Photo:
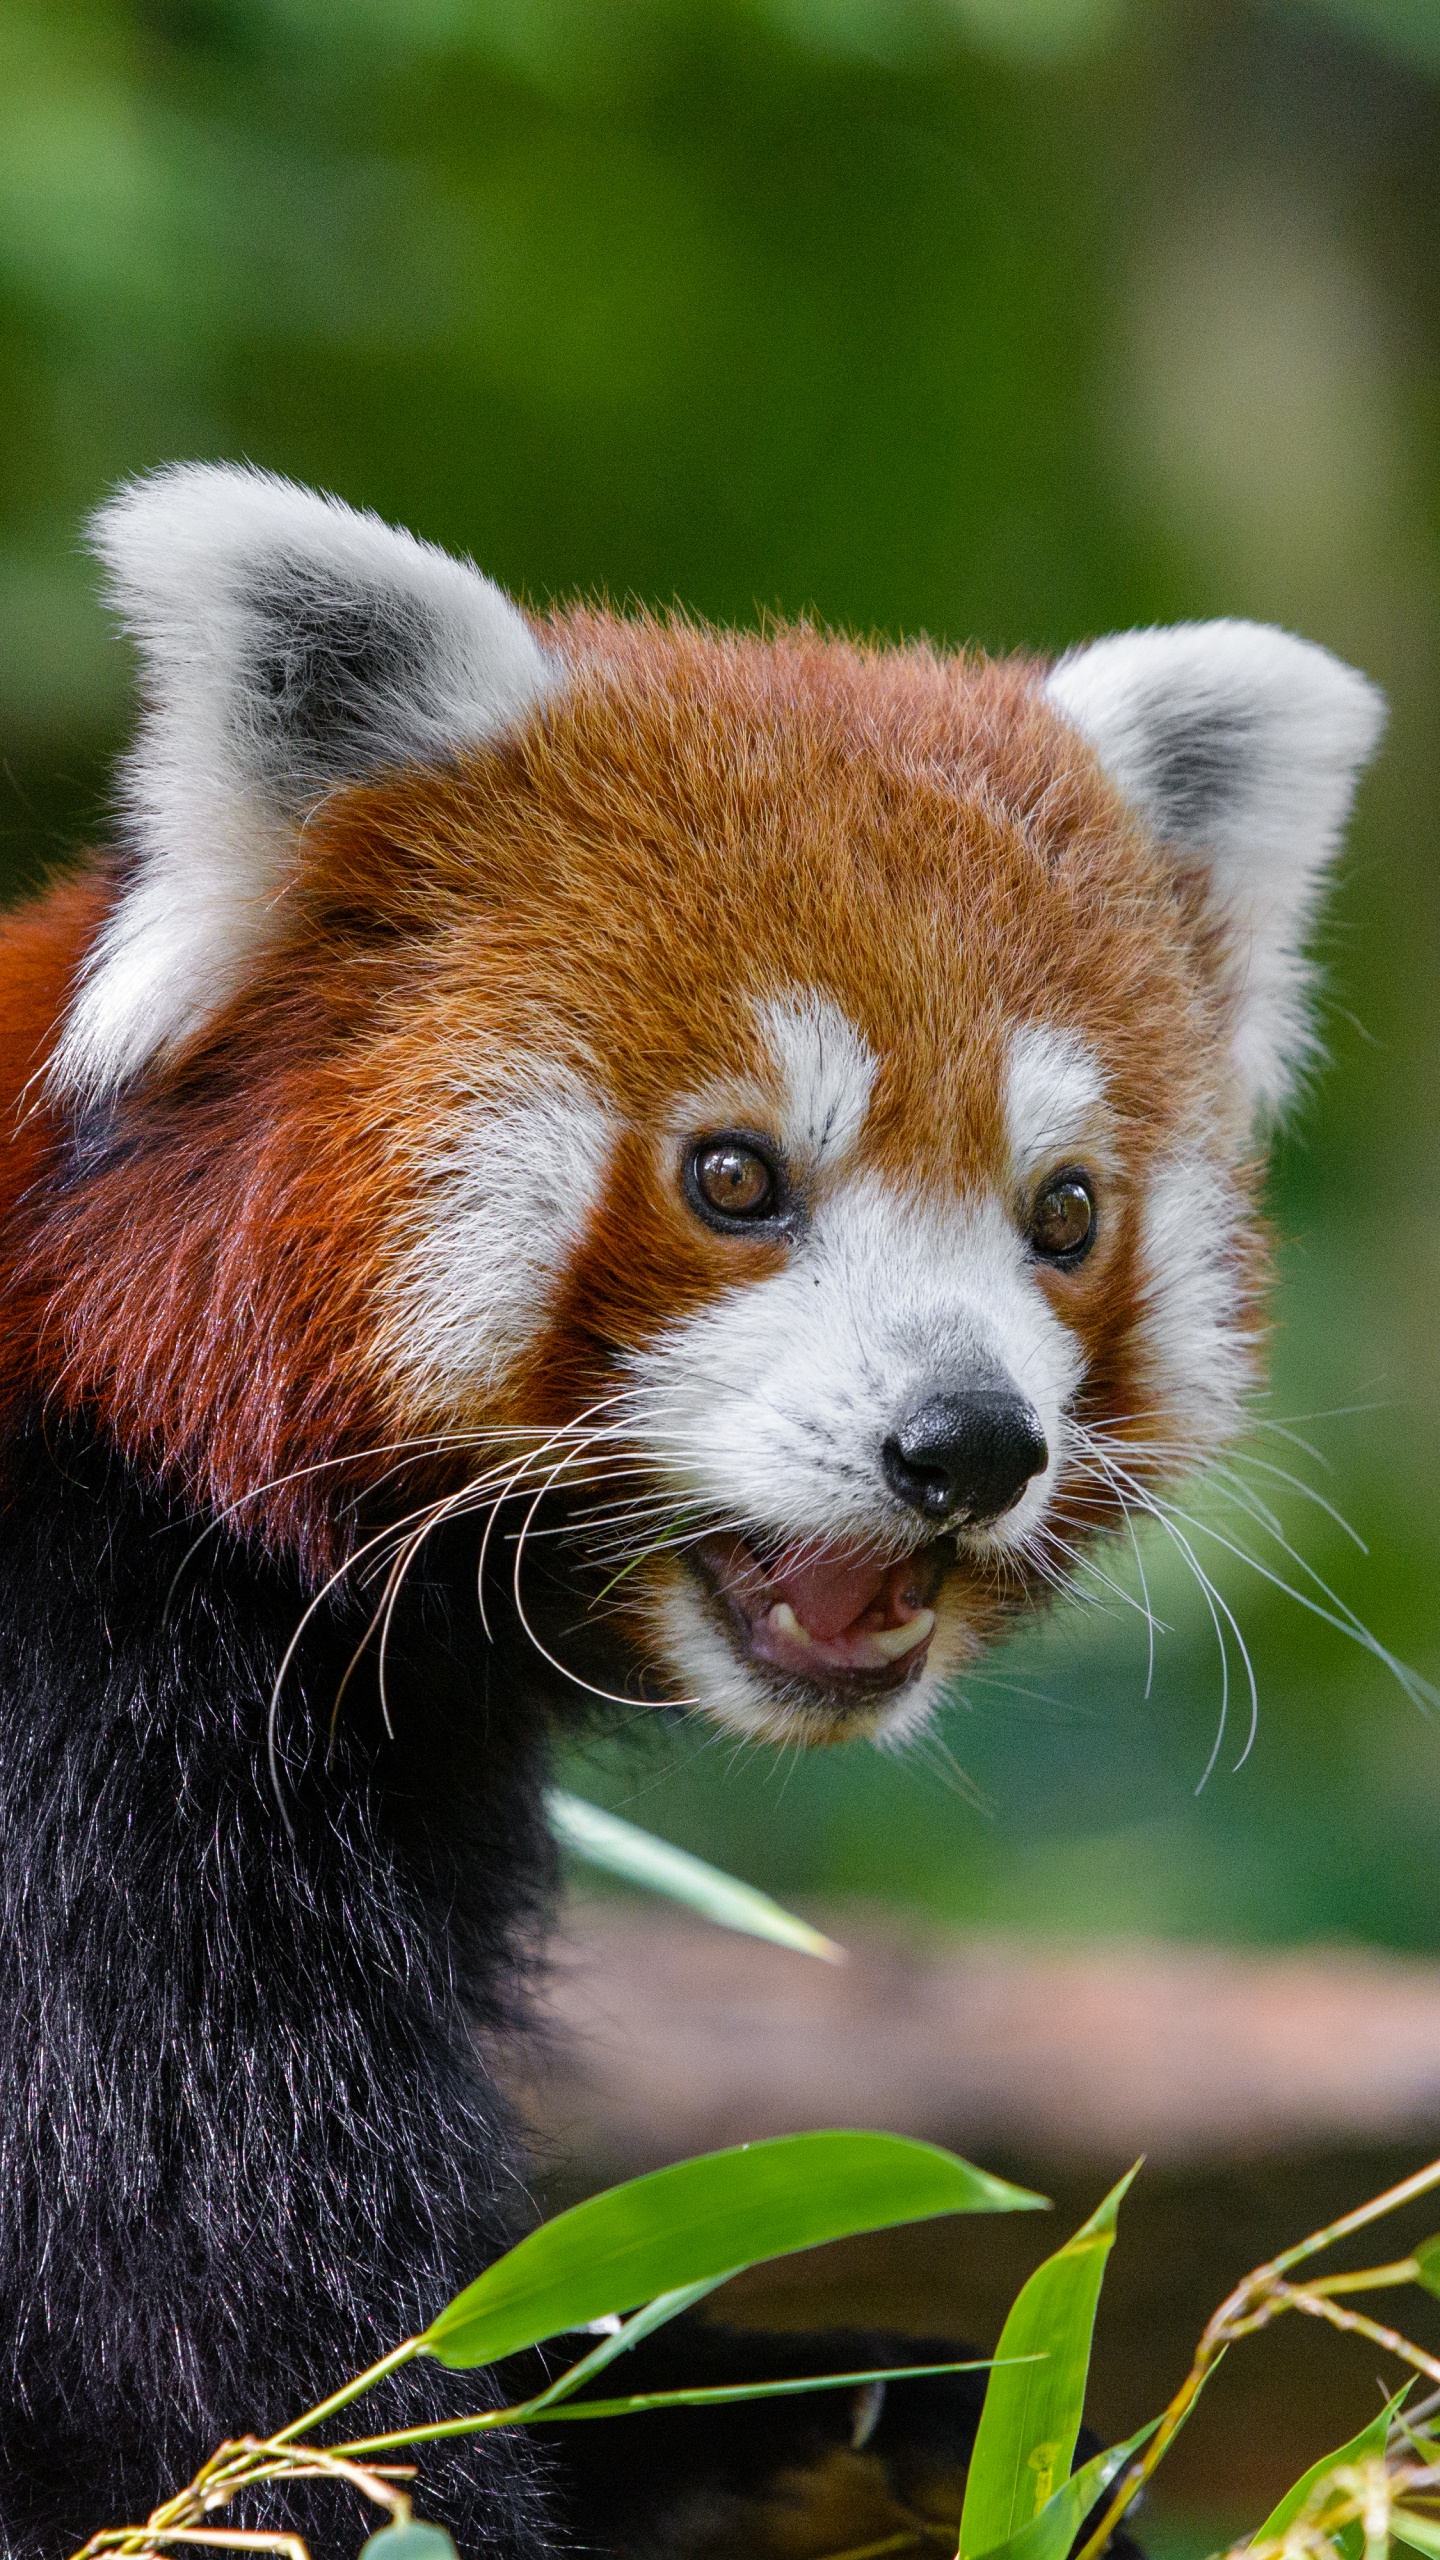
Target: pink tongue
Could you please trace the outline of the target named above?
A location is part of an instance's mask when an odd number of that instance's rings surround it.
[[[846,1630],[877,1601],[887,1581],[887,1568],[845,1549],[817,1550],[812,1541],[785,1551],[768,1568],[765,1580],[778,1599],[789,1603],[802,1627],[817,1641],[826,1643]]]

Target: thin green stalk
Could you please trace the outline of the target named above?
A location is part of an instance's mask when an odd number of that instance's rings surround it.
[[[1440,2361],[1392,2328],[1375,2322],[1364,2315],[1342,2309],[1340,2305],[1306,2288],[1286,2288],[1283,2306],[1299,2310],[1324,2319],[1339,2330],[1361,2336],[1424,2373],[1433,2382],[1440,2383]]]
[[[627,2319],[618,2330],[605,2338],[525,2405],[531,2417],[573,2395],[588,2381],[673,2318],[692,2307],[731,2278],[733,2270],[657,2296]]]
[[[921,2377],[958,2371],[990,2370],[989,2359],[901,2368],[884,2375],[869,2371],[792,2379],[759,2385],[749,2383],[552,2405],[548,2392],[504,2410],[480,2413],[345,2443],[333,2449],[338,2456],[353,2459],[414,2444],[529,2422],[558,2423],[603,2416],[641,2414],[662,2408],[723,2404],[855,2386],[879,2379]]]
[[[1189,2375],[1163,2415],[1144,2453],[1126,2469],[1101,2521],[1075,2555],[1072,2560],[1098,2560],[1114,2528],[1150,2476],[1193,2410],[1206,2383],[1224,2357],[1226,2342],[1222,2342],[1206,2356],[1203,2340]]]
[[[446,2421],[438,2421],[364,2439],[348,2440],[335,2450],[349,2459],[364,2458],[373,2452],[387,2451],[523,2423],[527,2414],[528,2404],[518,2404],[496,2411],[471,2413]]]
[[[745,2384],[699,2388],[680,2392],[633,2395],[627,2398],[571,2402],[545,2413],[547,2423],[645,2413],[670,2407],[718,2405],[756,2399],[800,2395],[808,2392],[860,2385],[875,2377],[862,2373],[819,2377],[807,2377],[757,2386]],[[982,2368],[944,2364],[906,2368],[906,2378]]]
[[[276,2433],[268,2442],[283,2445],[305,2434],[375,2386],[381,2380],[410,2361],[423,2350],[421,2337],[407,2339],[372,2366]]]
[[[1436,2160],[1386,2192],[1328,2225],[1323,2229],[1278,2255],[1260,2274],[1282,2275],[1301,2261],[1440,2185],[1440,2160]],[[1251,2277],[1246,2284],[1253,2285],[1257,2279]]]
[[[1307,2282],[1303,2289],[1308,2296],[1331,2297],[1347,2293],[1381,2289],[1415,2283],[1421,2278],[1418,2261],[1412,2257],[1382,2267],[1344,2273]]]

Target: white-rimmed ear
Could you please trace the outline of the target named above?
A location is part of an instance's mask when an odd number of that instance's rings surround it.
[[[1089,741],[1108,774],[1162,840],[1209,868],[1235,971],[1237,1071],[1256,1111],[1277,1111],[1314,1043],[1307,1002],[1311,979],[1303,951],[1326,871],[1337,850],[1359,777],[1385,726],[1384,699],[1368,680],[1323,649],[1277,629],[1235,619],[1118,634],[1062,658],[1044,687],[1050,704]]]
[[[487,743],[523,718],[559,679],[521,613],[471,565],[327,497],[250,468],[179,465],[123,488],[94,517],[90,537],[107,570],[107,594],[140,649],[143,712],[138,738],[121,778],[131,872],[94,950],[57,1046],[51,1074],[57,1087],[85,1101],[102,1097],[160,1053],[181,1047],[254,968],[274,930],[276,901],[293,872],[298,833],[307,815],[334,787]]]

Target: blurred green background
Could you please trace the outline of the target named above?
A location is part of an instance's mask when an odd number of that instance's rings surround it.
[[[1397,1654],[1439,1672],[1436,1277],[1440,1250],[1437,658],[1440,654],[1440,6],[1429,0],[580,0],[0,0],[0,850],[12,888],[40,876],[103,823],[106,767],[127,718],[127,668],[98,611],[77,527],[116,476],[170,456],[246,457],[338,491],[458,548],[531,598],[595,589],[737,620],[804,610],[846,627],[1051,649],[1110,626],[1232,611],[1289,622],[1361,662],[1389,688],[1395,714],[1325,931],[1331,1060],[1278,1152],[1272,1205],[1282,1243],[1273,1417],[1296,1423],[1322,1460],[1261,1434],[1260,1455],[1299,1468],[1355,1523],[1367,1556],[1296,1492],[1267,1480],[1287,1537]],[[938,1744],[897,1760],[863,1749],[783,1761],[652,1724],[585,1756],[570,1780],[789,1895],[875,1894],[956,1919],[1050,1928],[1440,1945],[1440,1736],[1379,1663],[1216,1548],[1217,1577],[1254,1650],[1259,1734],[1242,1769],[1243,1694],[1204,1790],[1221,1695],[1211,1622],[1172,1557],[1148,1560],[1169,1623],[1147,1698],[1144,1630],[1127,1610],[1074,1610],[1012,1644],[952,1707]]]

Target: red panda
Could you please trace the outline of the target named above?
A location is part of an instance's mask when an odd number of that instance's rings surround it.
[[[142,715],[121,779],[118,849],[9,920],[0,941],[8,1144],[0,1166],[0,1715],[5,1722],[0,2163],[16,2201],[0,2249],[13,2362],[0,2387],[0,2518],[16,2551],[121,2515],[230,2427],[278,2420],[435,2307],[511,2229],[517,2157],[484,2045],[514,2031],[550,1866],[541,1810],[546,1735],[565,1712],[648,1699],[774,1741],[905,1737],[1018,1604],[1056,1582],[1134,1494],[1209,1456],[1238,1429],[1260,1350],[1259,1138],[1310,1052],[1306,935],[1382,711],[1370,684],[1310,643],[1240,621],[1133,632],[1044,663],[855,644],[799,625],[760,638],[586,609],[528,617],[469,564],[259,471],[181,466],[121,490],[94,526],[113,601],[140,654]],[[496,2439],[434,2486],[469,2545],[541,2554],[566,2532],[559,2468]],[[685,2541],[650,2517],[647,2549]]]

